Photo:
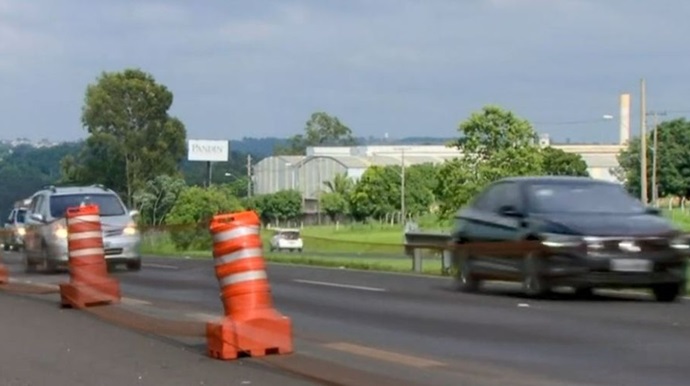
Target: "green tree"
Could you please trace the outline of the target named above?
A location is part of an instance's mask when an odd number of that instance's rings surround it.
[[[295,190],[283,190],[272,194],[262,195],[257,199],[256,204],[259,208],[258,212],[264,221],[268,222],[272,222],[290,220],[294,220],[300,217],[302,213],[302,197],[300,192]]]
[[[380,219],[400,209],[400,176],[394,168],[381,166],[370,166],[362,175],[355,186],[350,198],[351,215],[357,220],[364,220],[369,218]]]
[[[682,118],[663,122],[658,126],[657,143],[658,152],[657,157],[657,182],[659,197],[671,195],[685,197],[690,196],[690,121]],[[619,179],[623,182],[630,193],[636,196],[640,196],[641,179],[640,175],[641,163],[641,143],[640,138],[636,137],[629,142],[629,146],[618,155],[618,160],[620,167],[618,171]],[[651,180],[653,151],[652,147],[653,131],[649,133],[647,155],[648,192],[652,192]]]
[[[196,186],[183,188],[166,219],[166,223],[169,227],[172,240],[178,250],[197,249],[209,249],[211,245],[211,239],[209,235],[208,226],[210,221],[214,215],[242,210],[242,205],[237,198],[228,194],[227,190],[218,187],[204,188]]]
[[[353,136],[351,129],[344,124],[336,116],[331,116],[324,112],[314,112],[306,123],[304,134],[299,134],[291,137],[286,146],[276,146],[273,154],[280,155],[297,155],[304,154],[307,147],[314,146],[352,146],[357,144],[356,140]]]
[[[576,153],[570,153],[549,146],[543,149],[542,148],[543,164],[543,173],[547,175],[581,176],[589,177],[587,165],[581,155]]]
[[[459,128],[461,138],[450,144],[460,151],[458,159],[445,163],[439,172],[443,184],[439,184],[436,190],[436,196],[440,203],[440,214],[446,217],[457,210],[489,183],[507,176],[542,174],[542,156],[536,139],[537,135],[529,122],[497,106],[486,106],[481,111],[473,113],[466,121],[462,122]]]
[[[139,209],[143,223],[155,226],[163,225],[169,213],[174,206],[180,194],[186,186],[182,178],[165,175],[160,175],[148,181],[143,189],[135,193],[134,198],[135,206]]]
[[[354,181],[345,174],[337,173],[332,181],[325,181],[324,185],[326,189],[325,193],[321,194],[320,199],[320,208],[330,217],[332,221],[336,221],[339,216],[348,215],[350,211],[349,202],[354,186]]]
[[[82,115],[82,122],[90,135],[83,153],[76,159],[67,159],[64,165],[68,179],[77,182],[96,182],[105,183],[122,192],[130,206],[133,204],[134,193],[142,188],[147,181],[161,174],[174,175],[186,151],[185,141],[186,131],[182,121],[167,114],[173,102],[173,94],[166,86],[157,83],[153,76],[138,69],[127,69],[121,72],[104,73],[98,78],[96,83],[88,85]],[[115,174],[106,173],[107,170]]]

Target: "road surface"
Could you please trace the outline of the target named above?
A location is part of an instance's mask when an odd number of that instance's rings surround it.
[[[581,301],[565,294],[549,300],[535,301],[522,298],[515,288],[503,286],[489,287],[485,294],[472,295],[453,292],[448,279],[416,276],[280,265],[271,265],[268,271],[276,307],[293,320],[296,354],[246,361],[277,369],[287,374],[310,374],[314,381],[329,381],[333,384],[462,385],[666,385],[687,385],[690,378],[690,308],[686,300],[673,304],[660,304],[636,295],[608,295]],[[221,315],[217,283],[209,260],[146,258],[142,272],[116,272],[126,300],[119,310],[167,321],[162,328],[170,328],[176,344],[186,347],[203,347],[203,339],[189,335],[180,322],[198,323]],[[19,255],[10,253],[7,258],[14,280],[56,284],[65,280],[67,275],[23,275]],[[110,316],[111,320],[120,323],[131,318]]]

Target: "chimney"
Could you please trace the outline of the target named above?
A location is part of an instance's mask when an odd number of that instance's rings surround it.
[[[630,138],[631,133],[630,124],[630,109],[631,101],[629,93],[624,93],[620,95],[620,125],[619,140],[621,145],[627,145]]]

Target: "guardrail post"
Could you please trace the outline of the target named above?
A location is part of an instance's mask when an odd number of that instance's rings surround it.
[[[422,249],[416,248],[414,248],[413,253],[413,271],[419,273],[423,272],[423,260]]]
[[[449,275],[452,264],[453,251],[449,249],[444,249],[442,252],[442,274],[445,275]]]

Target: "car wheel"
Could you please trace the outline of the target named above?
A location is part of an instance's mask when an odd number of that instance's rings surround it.
[[[676,300],[680,294],[681,290],[685,287],[683,283],[665,283],[651,287],[656,300],[659,302],[672,302]]]
[[[56,273],[57,269],[57,263],[51,260],[48,251],[47,247],[44,245],[42,248],[41,252],[43,268],[44,272],[50,274]]]
[[[29,258],[25,253],[24,260],[24,268],[26,273],[36,273],[37,271],[37,264],[29,259]]]
[[[594,289],[591,287],[584,286],[582,287],[576,287],[575,290],[575,295],[577,298],[586,299],[592,298],[594,294]]]
[[[129,271],[140,271],[142,266],[142,263],[140,259],[138,259],[138,260],[130,262],[128,262],[126,266]]]
[[[523,265],[522,284],[523,292],[530,297],[536,298],[545,296],[550,290],[547,280],[542,276],[542,268],[545,262],[539,256],[533,253],[530,253],[525,257]]]
[[[456,274],[456,287],[459,291],[463,292],[472,293],[478,291],[481,283],[481,281],[477,279],[473,271],[473,260],[468,257],[460,257],[458,260],[458,268]]]
[[[3,243],[3,247],[4,251],[9,251],[10,249],[10,245],[5,243],[4,245]]]

